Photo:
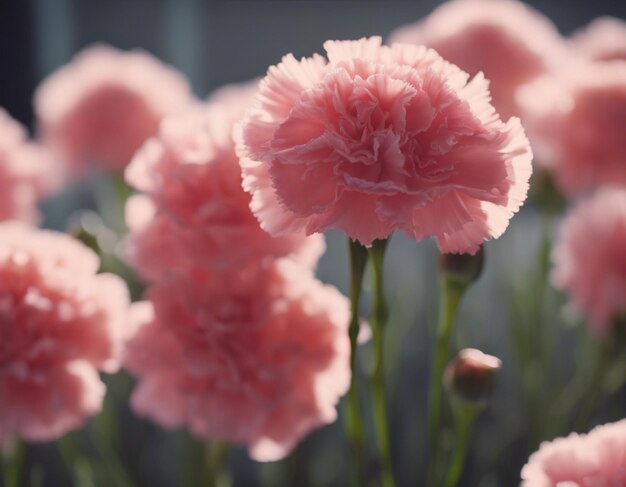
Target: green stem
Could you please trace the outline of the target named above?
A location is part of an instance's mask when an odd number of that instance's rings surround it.
[[[453,333],[455,320],[460,303],[468,284],[452,277],[444,272],[441,277],[440,290],[440,304],[439,319],[436,332],[436,342],[434,360],[432,368],[429,389],[429,466],[429,484],[435,485],[437,473],[440,435],[442,423],[442,391],[444,370],[449,356],[451,338]]]
[[[224,442],[215,440],[206,446],[206,453],[205,457],[206,467],[207,485],[214,487],[231,487],[233,482],[228,468],[229,454],[229,445]]]
[[[2,458],[2,479],[3,477],[5,487],[21,487],[24,480],[26,456],[26,446],[24,442],[16,438],[10,447],[11,451]]]
[[[590,419],[594,411],[604,392],[605,378],[608,371],[611,367],[616,356],[616,347],[610,344],[602,346],[598,352],[599,353],[589,377],[589,381],[581,398],[581,405],[575,417],[573,425],[573,431],[582,432],[588,429]]]
[[[351,349],[350,361],[351,373],[351,383],[347,400],[348,413],[347,422],[347,431],[351,444],[355,461],[355,473],[353,477],[353,484],[358,487],[365,485],[366,474],[365,469],[365,430],[359,403],[359,395],[357,357],[358,338],[360,330],[359,306],[362,290],[362,284],[368,257],[367,249],[358,242],[349,239],[350,266],[351,270],[350,286],[351,320],[349,326],[349,333]]]
[[[384,264],[384,255],[388,240],[375,240],[369,250],[369,254],[372,266],[372,286],[373,298],[370,322],[372,328],[373,340],[375,354],[373,371],[371,377],[373,389],[373,407],[374,421],[377,437],[378,451],[381,467],[382,483],[383,487],[392,487],[396,486],[394,478],[387,419],[388,418],[385,392],[383,331],[388,319],[389,312],[384,293],[383,276]]]
[[[457,487],[463,468],[471,434],[471,430],[475,419],[482,408],[477,405],[469,403],[456,404],[455,411],[455,424],[456,434],[454,450],[451,462],[445,479],[444,487]]]

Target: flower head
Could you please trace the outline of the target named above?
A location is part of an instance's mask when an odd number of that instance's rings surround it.
[[[535,487],[572,486],[589,487],[604,486],[609,487],[626,485],[626,419],[615,423],[606,424],[596,428],[586,435],[571,434],[570,436],[543,443],[538,451],[533,454],[522,470],[522,487]]]
[[[39,146],[27,140],[26,130],[16,121],[11,118],[4,110],[0,108],[0,221],[14,219],[34,223],[40,218],[37,209],[37,199],[50,193],[59,185],[61,176],[60,172],[54,164],[48,152]]]
[[[603,62],[620,60],[626,61],[626,23],[624,20],[612,17],[604,16],[596,19],[583,29],[575,33],[570,40],[570,47],[575,53],[580,55],[589,60]]]
[[[519,115],[514,96],[518,87],[546,71],[564,57],[564,44],[558,32],[550,20],[524,3],[514,0],[453,0],[444,3],[423,20],[397,29],[390,36],[390,42],[400,42],[427,46],[435,50],[445,59],[472,75],[482,72],[489,81],[494,105],[502,116]]]
[[[285,456],[304,435],[314,428],[333,421],[336,417],[336,403],[348,388],[350,379],[347,328],[349,314],[347,300],[333,288],[323,285],[291,260],[282,259],[263,271],[246,274],[209,275],[202,273],[172,276],[170,281],[153,286],[148,295],[153,304],[139,303],[134,310],[137,327],[136,335],[130,341],[125,354],[125,366],[140,379],[132,398],[132,406],[136,412],[149,417],[166,427],[186,426],[199,437],[214,437],[247,444],[252,457],[260,461],[276,460]]]
[[[0,405],[0,443],[12,434],[30,441],[45,441],[57,439],[69,430],[79,427],[87,418],[99,412],[105,388],[98,376],[98,370],[113,372],[118,366],[121,341],[125,337],[126,314],[129,298],[126,286],[117,276],[96,273],[99,263],[97,256],[82,244],[66,235],[32,228],[13,222],[0,224]]]
[[[609,63],[573,63],[569,68],[554,76],[545,76],[520,89],[518,96],[524,110],[525,125],[532,140],[539,161],[552,171],[559,187],[565,194],[571,196],[589,191],[606,184],[626,184],[626,101],[626,62]]]
[[[212,97],[206,105],[198,105],[176,115],[164,119],[156,137],[150,139],[137,153],[126,171],[126,181],[146,195],[130,199],[127,208],[127,221],[133,232],[129,244],[129,258],[145,278],[154,279],[178,265],[199,266],[215,270],[241,267],[265,257],[293,256],[310,267],[315,265],[324,248],[323,238],[306,238],[303,233],[274,238],[261,229],[250,209],[250,196],[241,188],[241,172],[232,137],[233,126],[241,117],[256,90],[255,84],[225,88]]]
[[[324,43],[329,61],[318,55],[298,61],[289,54],[262,79],[254,105],[247,113],[237,135],[245,189],[252,194],[251,207],[264,228],[275,236],[303,229],[309,234],[338,228],[365,245],[388,236],[398,229],[419,240],[435,235],[444,252],[475,252],[484,240],[501,235],[526,196],[531,168],[531,152],[518,119],[502,123],[489,102],[487,83],[480,74],[468,83],[468,76],[427,48],[408,45],[382,46],[378,37],[353,41]]]
[[[552,282],[558,288],[568,293],[575,307],[585,315],[594,329],[601,334],[609,334],[612,321],[620,314],[626,312],[626,251],[626,189],[612,189],[607,188],[599,191],[595,196],[582,202],[570,212],[562,224],[552,254],[553,265]]]
[[[42,82],[35,95],[35,106],[40,132],[45,143],[53,148],[59,158],[80,172],[93,162],[108,170],[122,171],[129,162],[133,154],[147,138],[156,133],[161,118],[190,104],[191,96],[188,84],[182,75],[161,63],[150,55],[140,51],[125,52],[103,45],[96,45],[83,50],[68,64],[62,67]]]

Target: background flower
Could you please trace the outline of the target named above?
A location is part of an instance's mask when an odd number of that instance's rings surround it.
[[[382,46],[380,37],[352,41],[324,43],[329,61],[318,55],[298,61],[289,54],[276,66],[271,67],[262,82],[253,107],[247,113],[238,136],[245,189],[253,195],[251,207],[264,228],[276,236],[303,229],[309,234],[338,228],[366,246],[398,229],[419,240],[435,235],[443,252],[475,252],[484,240],[501,235],[526,196],[531,168],[531,151],[517,118],[503,124],[490,104],[486,81],[480,75],[468,83],[467,75],[438,56],[434,51],[411,45]]]
[[[570,47],[575,53],[584,57],[590,60],[603,62],[621,60],[626,61],[626,21],[613,17],[603,16],[597,18],[585,27],[576,32],[571,36],[570,43]]]
[[[87,418],[99,413],[105,389],[98,376],[98,370],[114,372],[118,366],[121,342],[125,335],[126,315],[129,298],[126,286],[119,277],[108,274],[95,275],[99,264],[97,256],[80,243],[63,234],[30,228],[17,223],[2,223],[0,227],[0,354],[0,443],[12,435],[31,441],[45,441],[57,439],[70,430],[81,426]]]
[[[557,30],[549,19],[525,3],[513,0],[453,0],[443,4],[422,20],[399,28],[390,34],[390,42],[408,43],[427,46],[435,50],[446,60],[456,65],[473,76],[481,71],[488,80],[493,105],[504,118],[519,114],[514,95],[518,87],[562,62],[566,54],[563,42]]]
[[[83,50],[68,64],[60,68],[43,81],[35,94],[34,104],[42,140],[55,151],[58,158],[78,172],[85,171],[92,163],[112,171],[122,171],[129,162],[133,154],[147,138],[156,133],[161,119],[166,115],[180,110],[191,102],[190,86],[183,76],[145,52],[139,51],[121,51],[105,45],[94,45]]]
[[[297,442],[312,429],[336,420],[336,403],[347,390],[350,381],[347,327],[349,316],[347,300],[332,287],[323,285],[291,260],[283,259],[264,271],[249,276],[236,274],[220,275],[195,274],[181,275],[153,287],[147,295],[155,305],[139,303],[134,310],[138,331],[126,350],[125,366],[141,380],[131,399],[134,410],[168,427],[186,426],[199,437],[219,438],[247,444],[252,457],[260,461],[276,460],[287,455]]]
[[[39,146],[27,140],[26,130],[16,121],[11,118],[6,111],[0,108],[0,221],[14,219],[35,223],[40,219],[36,204],[40,198],[53,192],[59,185],[61,178],[61,171],[59,167],[54,165],[52,159],[48,153]]]
[[[571,434],[570,436],[543,443],[538,451],[532,455],[522,471],[522,487],[550,487],[558,485],[574,485],[583,487],[602,486],[620,486],[626,484],[626,419],[616,423],[606,424],[596,428],[586,435]]]
[[[539,162],[553,172],[559,189],[569,196],[587,192],[606,184],[626,184],[626,147],[624,135],[626,128],[626,62],[608,63],[575,63],[557,74],[543,77],[520,89],[518,98],[523,107],[525,126],[531,139]]]
[[[185,262],[192,266],[201,266],[212,269],[227,269],[256,261],[266,256],[275,257],[292,254],[306,265],[313,267],[324,249],[323,238],[307,238],[301,233],[274,239],[260,228],[250,209],[250,196],[242,190],[239,160],[235,153],[231,130],[256,92],[256,83],[244,85],[225,88],[214,94],[207,104],[200,104],[178,115],[166,118],[161,125],[158,136],[149,140],[136,155],[126,172],[126,180],[137,189],[145,193],[148,197],[135,197],[127,204],[127,221],[134,232],[129,242],[129,257],[134,266],[147,278],[155,278]]]
[[[613,319],[626,310],[626,251],[626,189],[603,189],[591,198],[580,203],[571,211],[562,224],[552,254],[553,263],[552,280],[554,285],[568,293],[573,303],[589,320],[592,327],[602,334],[610,333],[610,327]]]

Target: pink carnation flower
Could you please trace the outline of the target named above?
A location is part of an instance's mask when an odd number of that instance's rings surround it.
[[[545,76],[522,88],[518,94],[525,111],[524,120],[538,160],[553,172],[559,188],[568,196],[588,191],[605,184],[626,184],[626,146],[624,134],[626,130],[626,63],[575,63],[557,76]]]
[[[62,67],[42,82],[35,95],[35,106],[39,127],[43,140],[54,149],[59,157],[79,171],[84,170],[89,163],[94,162],[109,170],[122,171],[136,151],[145,140],[156,133],[161,119],[166,115],[180,110],[191,102],[190,89],[187,82],[181,74],[146,53],[139,51],[124,52],[104,45],[96,45],[83,50],[68,64]]]
[[[35,223],[39,220],[39,213],[37,209],[37,202],[39,198],[47,195],[57,188],[60,182],[60,173],[54,165],[49,154],[36,144],[27,141],[27,135],[24,127],[8,115],[6,111],[0,108],[0,221],[14,219]]]
[[[558,32],[550,20],[524,3],[512,0],[453,0],[443,4],[423,20],[397,29],[390,36],[390,42],[400,42],[427,46],[435,50],[445,59],[472,75],[482,72],[489,81],[494,107],[505,117],[518,114],[514,96],[516,89],[558,63],[564,56],[564,44]]]
[[[137,331],[125,351],[125,367],[140,379],[131,401],[134,410],[166,427],[186,426],[196,435],[247,444],[253,459],[272,462],[285,456],[310,429],[335,421],[337,400],[348,390],[350,380],[348,335],[349,308],[347,300],[332,287],[324,286],[303,269],[288,259],[283,259],[267,269],[249,274],[208,275],[204,273],[179,274],[167,282],[152,287],[148,295],[154,305],[139,303],[133,310]]]
[[[238,134],[244,188],[252,194],[251,207],[265,229],[276,236],[303,229],[309,234],[338,228],[366,246],[398,229],[419,240],[435,235],[444,252],[475,252],[484,240],[500,236],[526,197],[531,169],[531,149],[517,118],[503,124],[490,104],[486,80],[480,74],[468,83],[468,75],[443,60],[435,51],[411,45],[382,46],[380,37],[351,41],[326,41],[327,60],[318,55],[298,61],[289,54],[280,63],[270,68],[262,82],[254,105],[248,112]]]
[[[96,274],[99,264],[97,256],[81,243],[63,234],[31,228],[13,222],[0,225],[0,443],[13,435],[32,441],[56,440],[69,430],[79,427],[87,419],[100,411],[105,388],[98,375],[98,370],[113,372],[118,366],[121,341],[124,337],[129,299],[127,288],[123,281],[114,275]]]
[[[570,40],[570,47],[577,54],[581,55],[590,60],[595,61],[612,61],[619,60],[626,61],[626,22],[620,19],[606,16],[608,17],[600,17],[596,19],[583,29],[575,33]]]
[[[158,135],[148,141],[136,155],[126,171],[126,180],[133,186],[148,196],[132,198],[127,206],[127,221],[132,231],[129,247],[129,257],[134,266],[148,279],[157,279],[164,273],[185,263],[192,267],[198,265],[213,269],[228,269],[234,265],[239,267],[266,257],[277,257],[291,254],[312,268],[325,248],[321,237],[307,239],[303,233],[274,238],[260,228],[250,209],[250,196],[241,188],[241,172],[232,137],[233,124],[240,119],[257,89],[251,84],[221,90],[205,105],[198,105],[178,115],[166,118],[161,125]]]
[[[551,442],[544,442],[538,451],[532,455],[522,470],[522,487],[620,487],[626,485],[626,419],[615,423],[607,424],[596,428],[586,435],[572,434],[565,438],[559,438]]]
[[[552,258],[554,265],[552,276],[553,283],[557,288],[565,290],[570,296],[575,306],[590,320],[591,324],[598,332],[605,334],[609,333],[612,320],[621,313],[626,312],[626,204],[626,189],[601,189],[594,197],[580,203],[566,218],[561,227],[557,241],[553,249]]]

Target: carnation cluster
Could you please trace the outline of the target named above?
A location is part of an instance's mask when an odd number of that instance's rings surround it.
[[[132,231],[128,245],[129,261],[149,283],[145,302],[134,305],[132,325],[136,332],[125,352],[125,367],[140,379],[132,398],[133,410],[167,427],[186,426],[199,437],[219,438],[248,445],[252,458],[263,461],[281,458],[312,428],[334,421],[336,404],[350,383],[347,300],[333,288],[322,284],[313,277],[313,270],[324,247],[322,236],[308,238],[302,233],[274,238],[262,230],[250,210],[250,196],[242,190],[239,160],[234,151],[232,129],[257,88],[254,84],[219,91],[209,101],[163,121],[157,136],[146,142],[125,172],[128,181],[143,193],[128,201],[127,220]]]

